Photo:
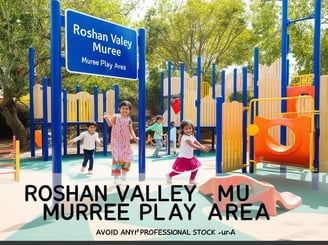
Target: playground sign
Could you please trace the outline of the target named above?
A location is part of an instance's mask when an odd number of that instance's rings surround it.
[[[137,32],[132,29],[98,18],[73,10],[67,8],[65,15],[66,20],[65,25],[66,69],[70,72],[84,74],[96,75],[128,79],[137,79]]]

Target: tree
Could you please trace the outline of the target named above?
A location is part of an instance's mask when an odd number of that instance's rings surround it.
[[[249,53],[244,54],[250,40],[250,33],[247,27],[247,17],[245,13],[243,2],[239,0],[230,1],[226,0],[222,1],[214,0],[210,1],[194,0],[187,1],[185,5],[180,5],[174,2],[164,0],[159,2],[156,12],[153,8],[145,20],[145,25],[149,33],[150,38],[147,42],[147,46],[150,46],[150,56],[156,56],[163,61],[171,60],[173,65],[178,67],[180,62],[184,62],[187,69],[195,68],[197,56],[202,56],[202,66],[205,70],[210,68],[213,62],[217,64],[219,68],[223,68],[232,63],[241,64],[249,57]],[[235,48],[240,50],[234,54],[230,51]],[[159,36],[150,35],[154,32]]]
[[[250,9],[252,18],[251,19],[252,33],[256,41],[255,45],[259,48],[259,59],[261,64],[266,65],[271,65],[276,59],[280,57],[281,49],[281,18],[278,17],[281,15],[281,8],[273,1],[265,1],[253,0],[250,5]]]
[[[32,45],[35,49],[35,74],[36,82],[40,83],[43,76],[49,77],[49,85],[51,81],[50,72],[50,17],[49,0],[0,0],[0,86],[3,91],[3,101],[0,105],[0,112],[4,117],[13,134],[21,141],[22,150],[28,149],[29,145],[29,132],[24,126],[17,114],[17,104],[21,96],[28,93],[28,78],[29,73],[28,58],[28,48]],[[128,24],[130,20],[126,17],[139,1],[137,0],[131,2],[123,5],[120,0],[95,0],[91,1],[71,0],[61,0],[61,6],[62,10],[70,8],[106,19],[121,24]],[[63,85],[69,85],[70,81],[77,81],[81,84],[85,81],[90,80],[90,76],[72,75],[64,71],[62,75],[63,81]],[[98,78],[93,81],[102,86],[110,84],[109,79],[102,78]],[[64,39],[62,42],[64,46]]]
[[[260,63],[268,65],[281,56],[281,16],[282,12],[281,1],[270,1],[252,0],[250,6],[252,18],[252,29],[257,41],[257,45],[260,51]],[[314,31],[313,20],[308,20],[295,23],[288,26],[288,33],[290,37],[290,52],[295,59],[296,63],[295,69],[297,74],[304,74],[313,73],[313,47]],[[323,27],[321,31],[321,73],[325,75],[328,71],[327,53],[328,47],[328,31],[327,27],[328,21],[328,1],[322,1],[321,23]],[[302,0],[295,1],[289,0],[288,3],[288,20],[294,20],[304,18],[309,16],[314,13],[314,1]]]
[[[314,25],[313,20],[309,20],[296,23],[290,26],[288,30],[290,35],[291,51],[296,60],[296,69],[299,74],[306,74],[313,73],[313,58],[314,36]],[[328,48],[328,31],[327,27],[328,21],[328,1],[322,1],[321,12],[321,23],[322,27],[321,32],[321,74],[327,74],[328,72],[327,52]],[[303,18],[312,15],[314,12],[314,1],[298,0],[300,1],[290,1],[289,6],[289,19],[293,20]]]
[[[25,149],[28,144],[28,132],[18,117],[16,104],[20,97],[27,93],[28,66],[27,61],[28,47],[32,44],[35,39],[36,30],[40,27],[41,23],[34,18],[35,15],[40,14],[39,12],[45,4],[39,3],[39,1],[31,1],[25,0],[21,1],[15,0],[12,1],[0,0],[0,34],[0,51],[1,55],[0,62],[0,85],[3,91],[3,101],[0,105],[0,111],[4,117],[8,125],[12,130],[14,135],[21,141],[22,149]],[[24,6],[24,10],[19,12],[20,6]]]
[[[248,17],[245,12],[244,5],[241,0],[213,0],[209,1],[199,0],[188,0],[185,4],[181,4],[181,1],[171,1],[163,0],[158,2],[156,7],[149,10],[144,21],[144,25],[147,30],[147,65],[154,69],[148,69],[152,72],[160,72],[160,69],[166,70],[166,61],[171,59],[173,68],[179,69],[179,62],[184,62],[185,66],[185,70],[191,74],[195,72],[197,57],[201,55],[202,61],[202,67],[203,71],[211,71],[212,62],[216,64],[218,70],[233,64],[240,65],[250,60],[252,56],[253,44],[251,33],[247,26]],[[150,86],[159,88],[159,80],[148,80],[149,87]],[[209,77],[211,73],[203,73],[203,80],[210,81]],[[151,85],[153,83],[157,84],[157,86]],[[155,75],[148,78],[157,77]]]

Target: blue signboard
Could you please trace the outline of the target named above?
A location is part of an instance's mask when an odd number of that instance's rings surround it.
[[[112,77],[128,79],[137,79],[137,31],[102,19],[87,15],[83,13],[68,9],[65,14],[66,22],[65,44],[66,50],[66,68],[69,72]]]

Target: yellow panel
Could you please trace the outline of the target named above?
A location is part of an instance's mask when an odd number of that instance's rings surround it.
[[[42,101],[42,85],[38,84],[35,84],[33,88],[33,92],[34,96],[33,95],[34,103],[34,118],[37,119],[43,118]]]
[[[110,90],[106,92],[107,99],[106,100],[106,110],[109,115],[113,115],[115,112],[115,94],[114,90]],[[103,116],[102,114],[102,118],[103,120]]]
[[[242,156],[242,112],[243,110],[242,103],[236,102],[229,103],[225,102],[223,105],[222,128],[222,164],[224,172],[240,169],[243,167]]]
[[[320,87],[320,140],[319,147],[320,145],[319,154],[319,171],[328,173],[328,150],[327,152],[328,146],[328,75],[323,75],[325,76],[321,76]]]

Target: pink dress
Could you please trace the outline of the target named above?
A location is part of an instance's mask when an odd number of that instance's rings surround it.
[[[129,126],[132,122],[130,117],[123,117],[119,114],[115,114],[115,124],[112,125],[111,140],[111,150],[113,162],[112,163],[112,175],[120,175],[122,170],[128,172],[130,168],[131,162],[133,159],[133,151],[130,142],[130,135]]]

